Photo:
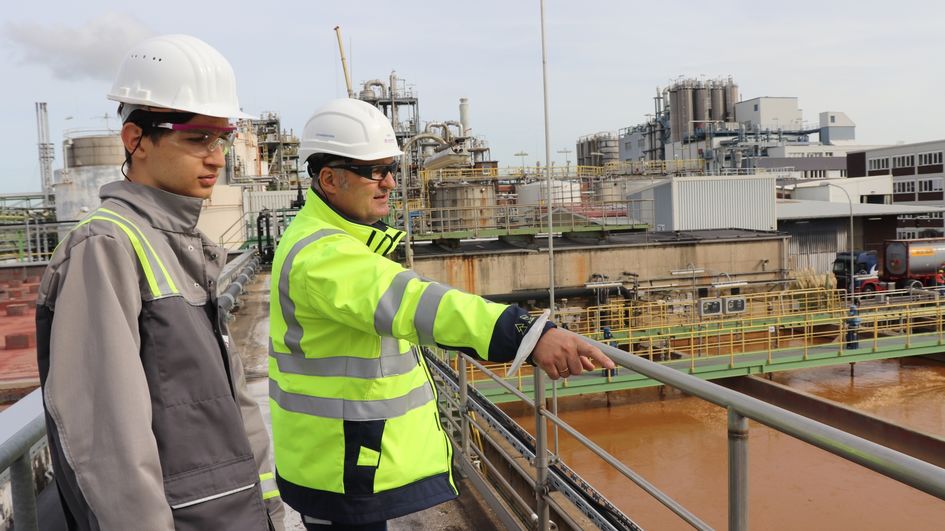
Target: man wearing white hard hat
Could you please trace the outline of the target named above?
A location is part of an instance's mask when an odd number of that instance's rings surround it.
[[[229,119],[247,116],[239,109],[232,67],[219,52],[201,40],[185,35],[166,35],[142,41],[126,54],[108,98],[118,102],[126,160],[122,170],[127,179],[101,187],[102,205],[82,220],[59,244],[42,279],[37,305],[37,347],[52,462],[68,528],[76,530],[282,530],[283,512],[270,461],[268,437],[257,404],[247,392],[240,357],[230,349],[225,317],[217,308],[216,283],[227,253],[195,228],[204,200],[210,196],[235,132]]]
[[[305,205],[282,236],[273,261],[270,306],[270,400],[278,487],[286,503],[301,513],[307,530],[386,530],[386,521],[450,500],[458,495],[451,471],[451,444],[438,419],[435,388],[418,345],[437,345],[501,362],[530,357],[555,380],[593,368],[592,358],[610,369],[615,365],[596,348],[515,306],[501,305],[424,278],[386,258],[405,234],[379,221],[389,213],[388,202],[401,153],[389,119],[372,105],[355,99],[339,99],[317,110],[305,126],[299,152],[313,183]]]

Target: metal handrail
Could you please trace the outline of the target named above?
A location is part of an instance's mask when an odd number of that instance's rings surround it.
[[[599,348],[610,358],[624,367],[723,407],[729,408],[739,414],[856,463],[939,498],[945,500],[945,470],[912,457],[789,411],[718,385],[647,360],[599,342],[581,337],[584,341]]]
[[[584,341],[599,348],[618,365],[722,407],[728,410],[729,469],[729,530],[747,530],[748,514],[747,454],[748,418],[924,492],[945,500],[945,469],[765,402],[645,359],[583,336],[579,336]],[[466,362],[471,364],[487,375],[502,387],[536,410],[536,425],[544,425],[538,417],[546,419],[568,432],[577,440],[694,527],[702,529],[706,525],[690,512],[642,478],[557,416],[538,406],[538,400],[543,401],[544,381],[540,370],[534,371],[536,401],[530,398],[477,361],[459,352],[460,360],[458,375],[461,387],[467,385]],[[540,430],[536,432],[538,452],[544,452],[547,445],[544,432]],[[460,409],[468,412],[467,393],[462,393]],[[547,497],[547,485],[536,487],[536,494]],[[540,527],[548,522],[539,522]]]
[[[570,433],[585,446],[626,477],[633,481],[645,491],[692,526],[699,529],[710,529],[710,527],[676,501],[600,447],[578,432],[559,417],[549,412],[544,412],[543,415],[559,427]],[[535,402],[529,397],[508,383],[500,376],[487,368],[475,359],[461,353],[466,361],[493,379],[502,387],[530,406],[535,408]],[[461,383],[465,379],[461,376]]]
[[[0,414],[0,471],[10,469],[11,477],[14,519],[18,530],[30,531],[38,528],[36,506],[36,497],[33,484],[33,477],[30,453],[31,448],[46,435],[41,390],[37,389],[25,397]]]

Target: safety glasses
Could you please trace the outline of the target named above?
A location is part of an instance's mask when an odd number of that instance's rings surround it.
[[[336,163],[329,164],[327,167],[343,169],[353,172],[362,177],[375,181],[382,181],[386,178],[388,174],[396,174],[399,167],[399,162],[395,161],[389,164],[375,165],[366,164]]]
[[[197,156],[206,157],[220,148],[225,156],[232,147],[235,137],[235,127],[221,127],[206,125],[192,124],[158,123],[153,127],[171,130],[180,133],[179,138],[181,146]]]

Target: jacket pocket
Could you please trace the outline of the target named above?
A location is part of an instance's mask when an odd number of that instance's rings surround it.
[[[368,421],[345,421],[344,423],[345,452],[344,463],[344,484],[345,494],[352,495],[374,494],[374,480],[381,455],[383,434],[386,420]]]
[[[235,489],[214,494],[204,498],[172,506],[176,531],[204,531],[208,530],[249,531],[268,531],[270,527],[268,517],[258,484],[254,483]]]
[[[268,529],[267,514],[257,476],[255,464],[252,455],[213,466],[200,468],[165,478],[164,483],[166,497],[173,512],[177,530],[264,530]]]

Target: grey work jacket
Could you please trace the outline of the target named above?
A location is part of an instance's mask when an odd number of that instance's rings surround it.
[[[273,497],[269,441],[257,404],[246,391],[241,359],[228,349],[225,322],[216,305],[216,280],[225,260],[225,252],[195,229],[203,201],[124,181],[107,184],[101,189],[102,205],[67,235],[57,248],[42,279],[37,304],[37,348],[49,440],[58,488],[71,529],[268,530],[270,519],[281,530],[283,514],[280,497]]]

